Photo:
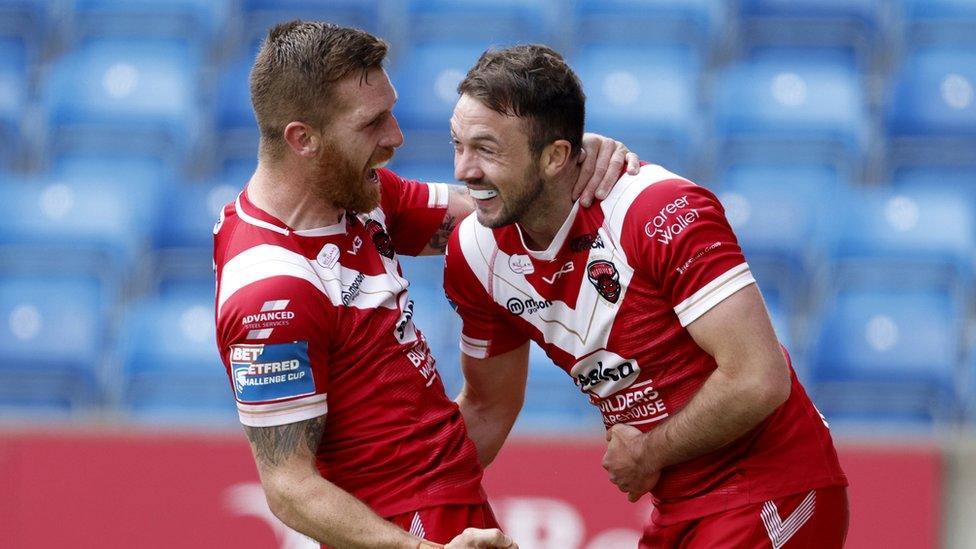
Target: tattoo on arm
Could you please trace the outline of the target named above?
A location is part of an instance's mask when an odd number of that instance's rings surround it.
[[[304,444],[307,449],[314,454],[317,449],[323,435],[325,423],[325,415],[300,422],[285,425],[270,427],[254,427],[244,426],[245,432],[251,444],[256,460],[261,467],[268,466],[276,466],[287,460],[295,451],[299,444]]]
[[[444,220],[432,237],[428,245],[430,249],[442,252],[446,250],[450,236],[456,224],[456,217],[450,214],[446,214]]]

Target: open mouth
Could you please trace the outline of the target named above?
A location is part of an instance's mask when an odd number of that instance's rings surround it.
[[[371,168],[367,170],[366,176],[366,180],[368,183],[377,184],[379,183],[378,173],[376,169]]]

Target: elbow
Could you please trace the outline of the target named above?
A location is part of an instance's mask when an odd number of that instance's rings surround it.
[[[759,400],[766,405],[770,413],[776,410],[789,399],[792,389],[792,377],[788,366],[783,360],[779,360],[775,365],[769,368],[769,372],[763,379],[762,386],[759,390]]]
[[[268,506],[274,516],[286,525],[290,527],[296,522],[296,507],[293,492],[295,485],[284,478],[279,473],[266,476],[262,475],[262,485]]]

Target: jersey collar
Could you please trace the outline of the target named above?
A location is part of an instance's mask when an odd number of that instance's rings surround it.
[[[346,215],[342,215],[338,223],[323,227],[299,230],[294,230],[278,219],[258,207],[251,202],[247,194],[246,187],[238,196],[234,206],[240,219],[249,224],[273,231],[286,236],[292,234],[307,237],[317,237],[344,234],[346,230]]]
[[[519,225],[515,224],[516,229],[522,246],[532,258],[544,261],[552,261],[556,256],[563,246],[574,223],[579,209],[579,201],[577,200],[573,205],[562,225],[557,232],[549,246],[544,250],[538,251],[530,249],[526,244],[526,240],[523,231]]]

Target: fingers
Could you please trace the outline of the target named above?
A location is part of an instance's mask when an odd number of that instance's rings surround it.
[[[640,168],[640,161],[639,157],[636,153],[632,152],[628,152],[626,156],[627,168],[627,173],[631,175],[638,175]]]
[[[628,494],[628,498],[629,502],[634,503],[638,501],[644,494],[643,493],[633,492],[629,492]]]
[[[486,548],[517,549],[519,548],[510,537],[498,529],[486,529],[468,528],[446,545],[444,549],[463,549]]]
[[[617,154],[620,146],[618,143],[616,147],[602,146],[599,150],[594,163],[594,172],[587,183],[580,197],[581,206],[589,207],[595,198],[600,199],[605,198],[610,189],[617,180],[623,161],[623,154]]]
[[[596,162],[601,142],[601,139],[591,140],[584,139],[583,147],[581,150],[580,162],[581,168],[579,176],[572,190],[572,198],[575,202],[580,196],[593,177],[596,167]]]

